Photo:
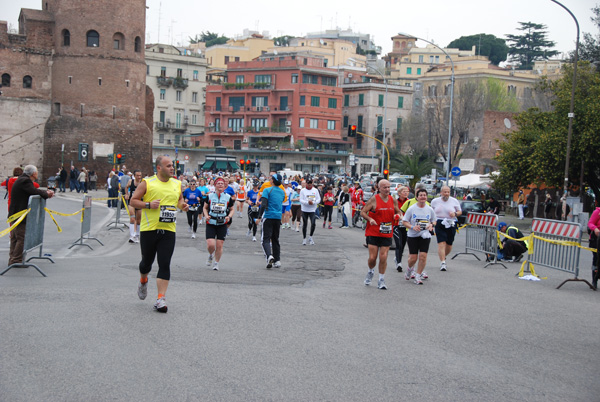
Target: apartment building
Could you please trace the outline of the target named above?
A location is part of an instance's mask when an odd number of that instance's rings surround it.
[[[154,95],[153,126],[153,147],[166,148],[191,146],[190,136],[204,131],[204,120],[203,105],[206,92],[206,59],[190,52],[182,51],[174,46],[162,44],[154,44],[148,46],[145,52],[146,62],[146,82]]]

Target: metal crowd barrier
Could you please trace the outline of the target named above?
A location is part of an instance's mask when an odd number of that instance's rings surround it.
[[[45,210],[46,200],[37,195],[30,197],[28,203],[28,209],[31,209],[26,218],[26,228],[23,253],[23,262],[9,265],[4,271],[0,273],[2,275],[13,268],[19,268],[34,267],[43,277],[47,276],[37,265],[28,262],[34,259],[45,259],[55,263],[50,257],[43,255],[43,242],[45,215]],[[34,256],[25,261],[27,254],[39,248],[39,256]]]
[[[109,231],[112,229],[119,229],[122,233],[123,229],[123,228],[119,226],[123,225],[123,227],[127,227],[127,224],[124,223],[120,221],[121,215],[121,208],[123,204],[122,203],[123,198],[120,192],[118,194],[117,206],[116,209],[115,220],[107,225]],[[128,208],[127,204],[124,208]]]
[[[93,249],[89,244],[83,243],[83,240],[95,240],[99,242],[103,247],[104,245],[98,238],[90,237],[91,227],[92,201],[92,196],[88,195],[84,195],[83,200],[83,206],[81,226],[81,233],[80,238],[73,242],[69,248],[70,249],[75,246],[86,246],[93,250]]]
[[[480,252],[486,254],[486,263],[485,267],[496,264],[501,265],[506,269],[508,268],[497,259],[498,242],[496,233],[498,222],[498,216],[493,214],[488,214],[469,212],[466,222],[468,226],[466,228],[466,237],[465,252],[460,252],[455,254],[452,259],[459,255],[464,254],[472,255],[479,260],[481,259],[475,254],[468,251]]]
[[[573,281],[580,282],[584,282],[592,289],[594,288],[587,280],[578,278],[579,272],[579,265],[580,249],[582,234],[581,225],[577,223],[535,218],[532,223],[532,237],[533,253],[528,255],[525,265],[535,264],[575,274],[574,278],[563,281],[557,288],[558,289],[567,282]]]

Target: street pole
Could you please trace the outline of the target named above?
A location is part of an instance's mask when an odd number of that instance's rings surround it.
[[[450,100],[449,121],[447,159],[446,183],[449,183],[450,172],[451,168],[451,146],[452,132],[453,110],[453,97],[455,81],[455,73],[453,61],[449,54],[442,48],[434,43],[425,39],[411,35],[400,33],[398,34],[400,35],[412,37],[416,39],[421,40],[434,46],[443,52],[447,56],[450,61],[451,65],[451,77]]]
[[[550,0],[559,5],[569,13],[575,22],[577,30],[576,42],[576,46],[574,58],[573,73],[572,86],[570,104],[570,108],[568,116],[569,120],[567,141],[566,158],[564,176],[564,194],[567,195],[568,191],[568,182],[570,158],[570,151],[572,135],[572,127],[574,116],[574,102],[576,86],[579,42],[580,32],[578,21],[571,11],[561,3],[555,0]],[[583,187],[583,182],[579,184],[582,189]]]

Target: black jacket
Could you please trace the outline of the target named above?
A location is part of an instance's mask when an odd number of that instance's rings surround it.
[[[23,210],[27,209],[30,195],[40,195],[42,198],[47,199],[48,195],[47,191],[35,188],[32,181],[28,175],[22,174],[15,182],[12,187],[11,194],[11,201],[8,213],[9,217],[14,214]]]

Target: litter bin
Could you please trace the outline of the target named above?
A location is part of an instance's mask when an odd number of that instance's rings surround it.
[[[52,190],[56,190],[56,185],[58,178],[58,176],[50,176],[47,180],[47,189]]]

